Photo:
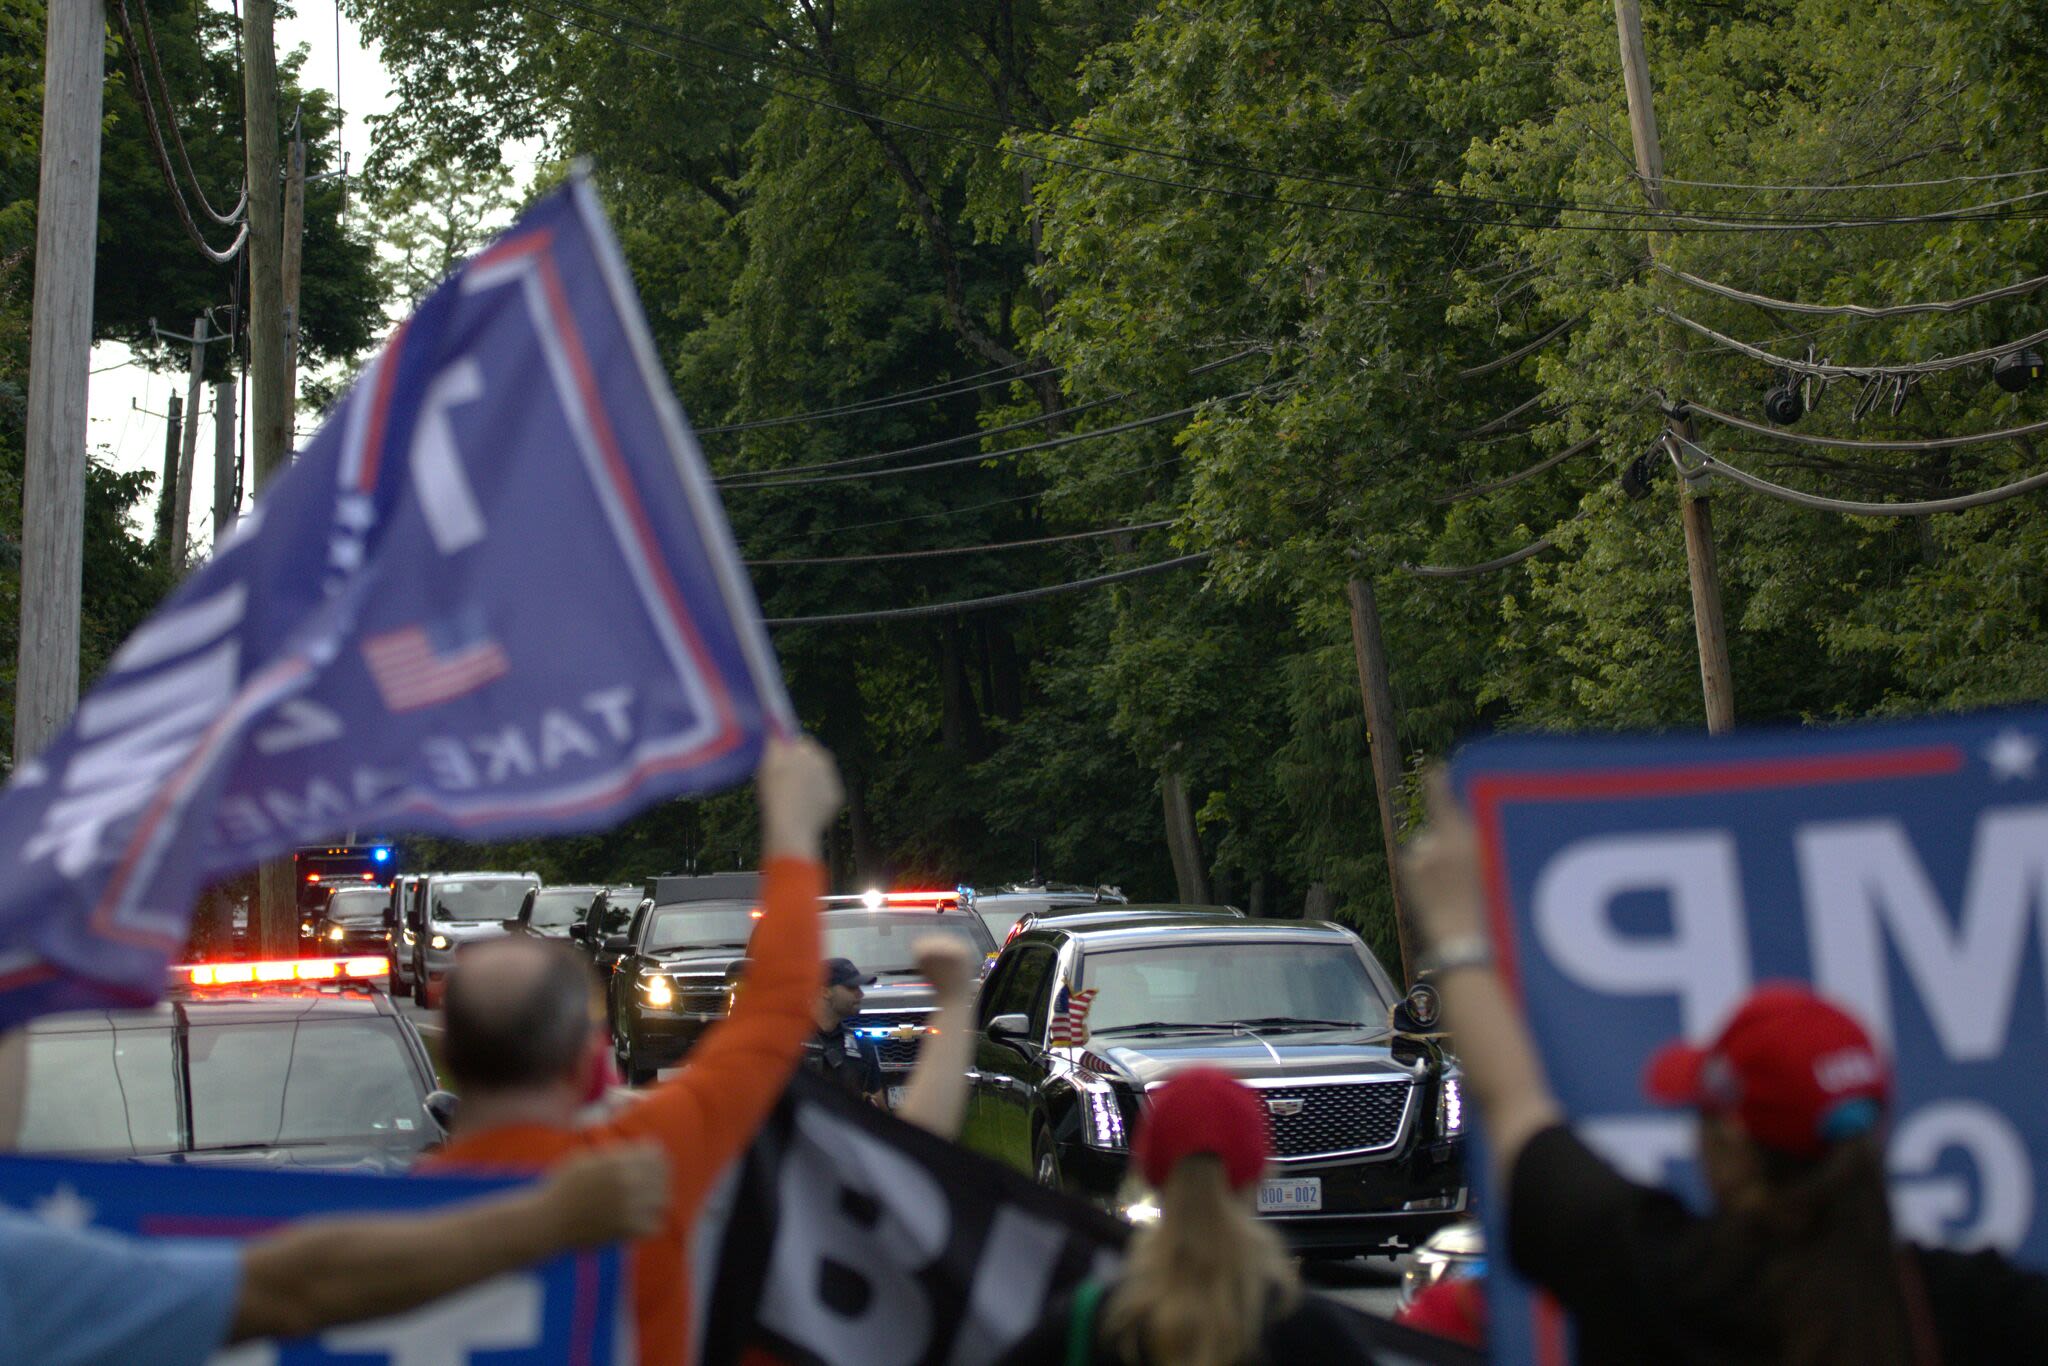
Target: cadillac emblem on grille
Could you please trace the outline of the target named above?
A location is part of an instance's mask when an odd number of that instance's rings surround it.
[[[1284,1097],[1268,1097],[1265,1102],[1270,1115],[1277,1117],[1292,1117],[1302,1113],[1305,1105],[1303,1099]]]

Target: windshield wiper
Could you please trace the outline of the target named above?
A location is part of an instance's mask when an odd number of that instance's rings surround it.
[[[1233,1021],[1234,1025],[1248,1027],[1271,1028],[1291,1027],[1315,1029],[1322,1028],[1368,1028],[1365,1022],[1353,1020],[1334,1020],[1309,1017],[1270,1016],[1244,1019]]]
[[[1169,1032],[1200,1030],[1234,1032],[1239,1028],[1238,1023],[1149,1021],[1130,1024],[1090,1029],[1092,1033],[1105,1034],[1142,1031]]]

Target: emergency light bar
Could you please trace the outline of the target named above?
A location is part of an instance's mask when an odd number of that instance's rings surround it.
[[[364,979],[384,976],[388,961],[382,957],[358,957],[345,959],[312,959],[179,965],[172,972],[196,986],[217,986],[241,984]]]

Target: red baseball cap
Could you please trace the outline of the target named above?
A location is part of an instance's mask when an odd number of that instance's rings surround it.
[[[1253,1091],[1223,1071],[1212,1068],[1193,1068],[1177,1073],[1150,1093],[1150,1105],[1134,1136],[1133,1155],[1149,1185],[1160,1187],[1183,1158],[1200,1153],[1220,1157],[1230,1188],[1242,1190],[1261,1177],[1271,1155],[1270,1127],[1265,1108]]]
[[[1832,1143],[1870,1131],[1890,1101],[1890,1070],[1863,1026],[1847,1012],[1798,983],[1776,982],[1759,985],[1734,1013],[1714,1041],[1703,1047],[1674,1042],[1655,1053],[1644,1074],[1644,1088],[1652,1099],[1669,1105],[1689,1105],[1732,1117],[1756,1142],[1794,1157],[1817,1157]]]

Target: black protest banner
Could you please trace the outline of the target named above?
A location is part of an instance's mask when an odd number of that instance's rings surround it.
[[[1112,1273],[1129,1228],[1100,1209],[1039,1187],[1023,1174],[927,1134],[800,1072],[739,1166],[719,1210],[709,1211],[697,1234],[701,1276],[700,1355],[702,1366],[760,1366],[977,1366],[994,1361],[1038,1322],[1048,1304],[1089,1276]],[[1479,1355],[1358,1313],[1324,1359],[1396,1366],[1477,1366]]]

